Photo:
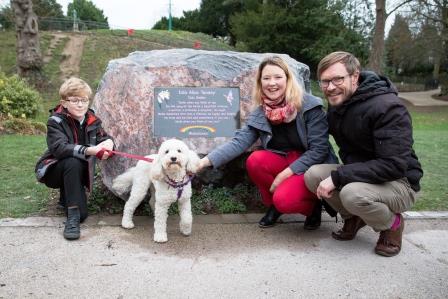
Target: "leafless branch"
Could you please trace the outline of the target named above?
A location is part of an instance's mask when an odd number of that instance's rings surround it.
[[[397,10],[405,5],[414,1],[416,0],[406,0],[398,4],[388,12],[386,14],[386,18],[390,15],[394,13]]]

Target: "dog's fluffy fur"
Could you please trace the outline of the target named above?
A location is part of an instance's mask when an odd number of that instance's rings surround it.
[[[136,166],[129,169],[124,173],[114,179],[112,188],[120,194],[124,194],[130,191],[130,196],[125,205],[122,220],[122,227],[130,229],[134,227],[133,218],[134,211],[145,197],[149,188],[151,191],[151,197],[150,204],[155,216],[154,223],[154,242],[167,242],[167,237],[166,226],[168,214],[168,210],[171,204],[178,201],[180,218],[180,230],[182,234],[187,236],[191,234],[192,226],[192,215],[190,198],[192,193],[191,182],[188,182],[184,187],[178,200],[178,189],[171,186],[168,183],[170,179],[177,182],[186,182],[190,173],[196,173],[199,162],[199,158],[197,154],[189,149],[185,143],[176,139],[171,139],[162,143],[157,154],[145,156],[154,160],[151,164],[145,161],[139,161]]]

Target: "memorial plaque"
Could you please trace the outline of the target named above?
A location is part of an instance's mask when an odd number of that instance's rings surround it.
[[[154,92],[154,136],[161,137],[176,137],[181,138],[204,137],[232,137],[240,125],[239,113],[240,103],[240,97],[239,88],[223,88],[191,87],[155,87]]]

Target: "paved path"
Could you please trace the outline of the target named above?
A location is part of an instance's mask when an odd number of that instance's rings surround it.
[[[61,80],[63,81],[73,76],[79,76],[80,65],[85,41],[87,37],[85,35],[75,34],[68,35],[69,39],[64,48],[62,55],[64,58],[60,64],[61,76]]]
[[[436,89],[438,90],[432,90],[421,92],[407,92],[399,93],[398,96],[403,99],[407,100],[415,106],[448,106],[448,101],[436,100],[431,97],[431,96],[436,94],[440,94],[440,89]]]
[[[0,219],[0,298],[227,298],[448,298],[448,213],[407,214],[402,254],[390,259],[375,255],[373,249],[378,235],[369,228],[363,228],[355,240],[344,242],[333,240],[329,234],[341,225],[326,218],[319,230],[312,232],[304,231],[301,219],[292,217],[285,219],[285,223],[269,229],[259,229],[255,223],[261,215],[196,216],[192,236],[184,237],[177,231],[177,217],[171,217],[168,225],[169,243],[155,244],[152,240],[152,222],[146,217],[137,217],[135,230],[125,230],[118,226],[120,217],[93,217],[83,226],[81,240],[68,242],[62,236],[63,218]]]

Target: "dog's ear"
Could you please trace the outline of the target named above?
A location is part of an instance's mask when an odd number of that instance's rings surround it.
[[[200,160],[199,156],[194,152],[194,151],[190,150],[188,152],[188,161],[186,167],[187,172],[195,173],[197,172]]]
[[[151,179],[156,180],[162,180],[163,178],[162,163],[160,157],[160,155],[156,155],[158,156],[153,160],[150,175]]]

